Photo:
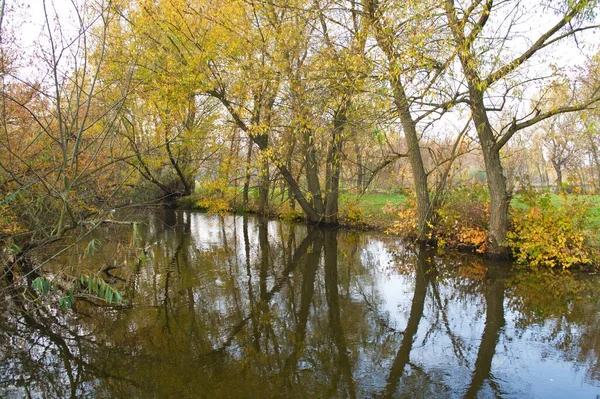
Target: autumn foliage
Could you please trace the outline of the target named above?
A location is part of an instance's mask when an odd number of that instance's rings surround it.
[[[523,197],[525,207],[515,210],[513,217],[513,228],[509,235],[509,241],[517,262],[532,266],[559,267],[565,269],[575,266],[582,266],[591,265],[598,261],[598,256],[594,241],[597,237],[597,231],[589,221],[589,208],[582,199],[575,197],[569,198],[565,196],[564,205],[560,206],[553,204],[549,195],[545,194],[526,193]]]

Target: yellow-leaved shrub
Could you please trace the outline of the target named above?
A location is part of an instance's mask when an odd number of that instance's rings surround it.
[[[575,266],[592,265],[594,261],[594,246],[591,241],[595,235],[588,221],[589,215],[589,206],[577,199],[571,199],[565,198],[565,204],[558,206],[552,203],[550,195],[544,194],[526,193],[523,197],[524,207],[518,208],[513,212],[512,229],[508,234],[509,244],[518,263],[527,264],[533,267],[561,267],[565,269]]]
[[[357,225],[364,221],[365,216],[365,212],[358,204],[357,200],[343,202],[340,207],[340,216],[344,223],[351,225]]]
[[[232,204],[235,200],[236,194],[234,189],[228,186],[222,181],[206,182],[199,190],[200,194],[200,198],[197,203],[197,207],[205,210],[211,213],[226,214],[233,210]]]
[[[400,205],[396,211],[396,221],[394,221],[393,226],[386,231],[388,234],[394,234],[409,238],[416,237],[417,227],[417,222],[416,199],[412,194]]]

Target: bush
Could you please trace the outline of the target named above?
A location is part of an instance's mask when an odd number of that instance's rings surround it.
[[[293,221],[298,221],[304,219],[304,214],[302,210],[297,208],[292,208],[290,199],[281,205],[280,206],[277,211],[277,216],[278,214],[279,219],[290,222]]]
[[[399,235],[406,238],[412,238],[417,236],[417,222],[416,199],[412,193],[396,210],[397,221],[394,221],[393,226],[386,231],[386,233]],[[395,210],[389,203],[384,210],[385,213]]]
[[[481,253],[485,252],[487,240],[487,228],[489,220],[489,194],[487,188],[479,184],[461,186],[453,189],[449,192],[437,213],[437,222],[435,228],[435,233],[441,247],[447,245],[454,247],[471,249]]]
[[[442,204],[436,213],[431,226],[431,234],[436,240],[439,247],[447,247],[467,249],[482,253],[486,250],[487,234],[487,226],[489,218],[489,195],[486,187],[479,184],[458,187],[448,192]],[[415,196],[411,196],[398,208],[388,206],[387,210],[393,210],[398,217],[393,226],[387,232],[409,238],[416,237],[417,222],[416,201]]]
[[[568,268],[578,265],[592,265],[596,256],[594,246],[592,241],[595,236],[588,221],[589,215],[589,206],[578,198],[571,199],[565,198],[565,203],[561,206],[553,205],[549,194],[540,195],[533,192],[525,193],[521,201],[526,205],[521,209],[516,209],[513,216],[513,227],[508,236],[510,245],[517,262],[535,267],[539,266]]]
[[[365,213],[363,209],[358,205],[358,201],[350,201],[343,203],[340,207],[340,215],[342,220],[350,224],[358,224],[362,222],[365,217]]]
[[[222,181],[217,181],[213,182],[208,182],[202,185],[199,191],[200,198],[197,203],[198,208],[203,209],[211,213],[225,214],[230,213],[233,209],[232,203],[234,203],[236,195],[234,189],[230,188]]]

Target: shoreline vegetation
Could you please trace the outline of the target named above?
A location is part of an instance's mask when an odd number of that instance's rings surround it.
[[[512,254],[511,260],[516,264],[537,268],[577,269],[587,272],[596,272],[600,266],[600,195],[594,194],[536,192],[532,190],[523,190],[513,196],[510,206],[510,226],[509,235]],[[488,237],[487,224],[489,213],[489,196],[484,185],[460,186],[450,191],[436,215],[436,224],[431,226],[431,239],[428,243],[441,252],[447,251],[470,252],[484,256]],[[393,235],[409,243],[414,242],[416,225],[414,198],[411,192],[391,192],[373,191],[364,193],[343,192],[340,196],[339,228],[361,231],[372,231]],[[262,214],[251,199],[245,208],[233,191],[206,194],[199,191],[188,197],[179,199],[175,206],[182,209],[224,214]],[[282,202],[274,201],[262,215],[286,221],[308,222],[299,208],[290,206],[289,201]]]

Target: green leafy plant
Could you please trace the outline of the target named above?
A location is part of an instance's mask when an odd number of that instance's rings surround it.
[[[85,251],[85,256],[89,258],[93,256],[100,248],[102,246],[102,242],[98,239],[97,238],[93,238],[88,244]]]
[[[50,282],[47,278],[43,277],[38,277],[32,281],[32,289],[42,295],[46,295],[47,294],[51,291],[52,287],[51,283]]]
[[[86,276],[81,276],[79,280],[80,288],[82,289],[86,289],[89,294],[93,295],[102,299],[109,303],[115,302],[118,303],[122,302],[123,299],[121,294],[115,289],[101,278],[100,277]]]
[[[105,301],[110,304],[115,303],[123,303],[123,297],[119,291],[106,282],[100,277],[84,275],[73,281],[69,289],[61,289],[65,294],[60,297],[59,302],[60,307],[64,309],[72,307],[76,296],[86,294],[90,295]],[[58,291],[60,288],[55,285],[46,277],[38,277],[32,281],[31,288],[40,295],[46,295],[53,291]]]

